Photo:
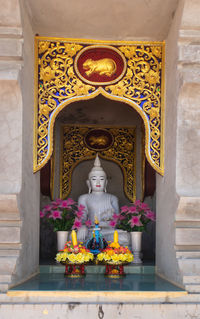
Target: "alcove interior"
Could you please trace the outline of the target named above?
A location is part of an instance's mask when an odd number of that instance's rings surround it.
[[[106,126],[123,127],[136,127],[136,198],[142,200],[147,203],[154,212],[156,206],[155,189],[155,172],[144,159],[144,151],[142,147],[142,141],[144,129],[142,119],[135,109],[128,104],[108,99],[99,94],[96,98],[84,101],[74,102],[64,108],[57,116],[54,129],[55,165],[53,199],[59,198],[60,191],[59,187],[60,179],[60,156],[61,134],[61,127],[66,124],[75,125],[93,125],[99,128]],[[112,161],[105,160],[101,159],[101,163],[107,175],[108,181],[107,192],[118,196],[120,206],[131,204],[124,192],[123,185],[123,175],[120,167]],[[56,234],[52,232],[52,228],[41,220],[40,231],[40,264],[53,264],[56,253]],[[94,160],[86,160],[77,165],[72,174],[72,188],[69,196],[77,201],[80,195],[89,192],[86,184],[87,176],[93,165]],[[143,257],[142,258],[144,263],[154,263],[155,259],[155,224],[151,223],[148,226],[147,233],[143,233],[142,250]],[[51,201],[50,194],[50,173],[49,164],[41,171],[41,209]]]

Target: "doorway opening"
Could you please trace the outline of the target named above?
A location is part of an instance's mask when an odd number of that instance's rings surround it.
[[[48,204],[53,200],[60,197],[61,180],[62,146],[63,139],[62,136],[62,128],[67,125],[74,126],[100,128],[135,128],[136,149],[135,157],[135,199],[139,199],[148,204],[151,210],[155,212],[156,203],[155,192],[155,172],[145,159],[144,148],[144,128],[142,119],[138,113],[131,107],[125,103],[110,100],[101,95],[97,95],[94,99],[72,103],[63,109],[56,118],[56,122],[54,128],[54,137],[53,170],[50,161],[47,164],[41,171],[41,208]],[[119,201],[119,206],[129,205],[132,201],[126,195],[124,189],[124,176],[121,168],[113,159],[101,158],[102,166],[106,173],[108,178],[108,192],[118,197]],[[40,231],[40,264],[53,264],[57,250],[56,235],[50,226],[41,220]],[[73,198],[76,202],[79,196],[88,192],[86,182],[88,174],[93,165],[94,159],[84,160],[77,164],[73,170],[71,178],[71,190],[67,197]],[[142,244],[142,259],[144,263],[155,263],[155,223],[149,223],[146,233],[143,233]]]

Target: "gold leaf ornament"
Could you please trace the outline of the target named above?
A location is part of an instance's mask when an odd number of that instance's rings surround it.
[[[95,89],[96,88],[89,85],[86,85],[81,81],[78,79],[77,78],[76,83],[73,88],[73,89],[77,96],[78,95],[84,95],[88,94],[89,89],[90,90],[94,91]]]
[[[53,110],[46,104],[44,105],[40,105],[39,112],[40,115],[45,115],[43,116],[48,117],[50,112]]]
[[[162,52],[162,48],[160,47],[152,47],[152,51],[153,55],[154,55],[158,58],[161,58]]]
[[[38,50],[39,54],[41,54],[48,50],[49,46],[49,42],[45,41],[41,41],[39,42],[39,46]]]
[[[45,82],[50,81],[55,78],[55,71],[50,68],[52,67],[48,66],[44,68],[41,68],[40,75],[40,79],[44,81]]]
[[[68,53],[66,54],[72,57],[75,55],[76,55],[77,52],[80,51],[80,50],[83,46],[76,44],[64,43],[65,49],[65,51]]]
[[[124,81],[119,81],[117,85],[111,85],[107,87],[106,86],[106,90],[111,90],[111,93],[114,95],[122,96],[125,95],[125,94],[127,90],[126,85],[125,87]]]
[[[123,46],[121,47],[120,48],[120,49],[125,55],[128,59],[132,58],[135,54],[137,47],[135,46]]]
[[[159,109],[157,108],[151,108],[149,113],[150,117],[150,120],[153,120],[155,118],[159,119],[160,115],[159,113]]]
[[[160,77],[158,72],[153,72],[155,71],[151,70],[149,72],[145,74],[145,77],[147,81],[151,84],[155,84],[160,82]]]

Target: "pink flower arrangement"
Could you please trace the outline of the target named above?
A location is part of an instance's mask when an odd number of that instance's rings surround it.
[[[141,202],[140,200],[136,200],[131,206],[122,206],[119,214],[113,214],[110,224],[111,227],[121,229],[129,232],[136,231],[145,231],[146,229],[147,224],[151,221],[155,222],[155,213],[150,210],[149,206],[145,203]]]
[[[57,199],[50,204],[45,206],[40,212],[40,218],[44,219],[45,220],[49,223],[53,225],[54,229],[54,231],[69,231],[73,229],[74,229],[78,230],[82,225],[83,220],[84,216],[84,211],[85,207],[82,205],[78,206],[74,200],[70,198],[69,198],[65,200],[59,199]]]

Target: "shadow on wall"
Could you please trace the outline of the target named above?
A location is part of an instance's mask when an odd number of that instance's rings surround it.
[[[48,224],[42,219],[41,218],[40,225],[40,264],[46,263],[50,264],[55,263],[55,258],[57,251],[57,241],[56,234],[57,233],[53,232],[53,226]]]

